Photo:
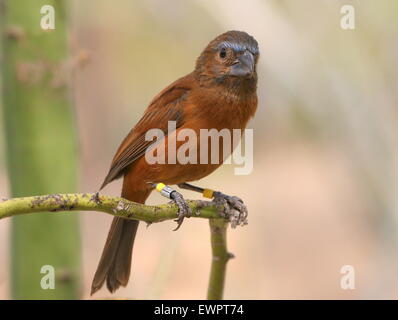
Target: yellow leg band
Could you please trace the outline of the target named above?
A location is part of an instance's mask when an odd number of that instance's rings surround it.
[[[174,189],[169,186],[162,183],[158,183],[155,188],[156,188],[157,191],[164,196],[170,199],[172,199],[172,195],[175,191]]]
[[[202,195],[206,198],[208,198],[212,199],[213,197],[214,190],[208,189],[204,189],[202,194],[204,194]]]
[[[162,190],[166,185],[162,183],[158,183],[156,186],[156,190],[160,192],[162,191]]]

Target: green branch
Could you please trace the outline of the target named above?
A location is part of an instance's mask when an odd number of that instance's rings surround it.
[[[68,211],[99,211],[120,217],[139,220],[151,223],[174,219],[178,218],[178,207],[173,203],[154,206],[150,206],[129,201],[119,197],[113,197],[101,195],[95,193],[81,194],[57,194],[7,199],[0,201],[0,219],[23,214],[39,212],[50,212],[54,213]],[[212,260],[207,299],[222,299],[225,280],[226,268],[227,261],[233,256],[227,251],[226,238],[226,232],[229,221],[233,227],[246,224],[246,215],[241,216],[238,211],[232,209],[228,204],[222,205],[209,201],[193,200],[187,201],[192,211],[192,217],[196,217],[209,219],[210,223],[212,254]]]
[[[151,223],[178,218],[178,209],[176,205],[172,204],[166,204],[155,206],[151,206],[135,203],[119,197],[113,197],[94,194],[96,193],[79,194],[57,194],[7,199],[0,201],[0,219],[23,214],[39,212],[85,211],[99,211],[120,217],[139,220]],[[204,201],[198,200],[196,201],[187,201],[193,212],[193,217],[197,217],[211,219],[219,219],[225,216],[215,204],[209,201]]]
[[[210,276],[208,288],[207,299],[212,300],[218,300],[222,299],[224,287],[226,271],[226,266],[229,259],[234,256],[227,251],[226,236],[226,232],[228,225],[227,221],[223,219],[210,219],[211,240],[212,250],[212,259]]]

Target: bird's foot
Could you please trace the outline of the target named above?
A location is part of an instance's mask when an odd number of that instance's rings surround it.
[[[243,226],[247,224],[248,211],[246,206],[240,198],[235,196],[230,196],[217,191],[212,195],[214,196],[213,201],[217,206],[221,206],[224,208],[224,212],[225,216],[229,219],[232,229],[239,225]]]
[[[178,207],[178,219],[174,220],[177,222],[177,227],[172,231],[174,231],[178,230],[183,222],[185,217],[189,217],[192,215],[192,211],[188,204],[181,194],[177,191],[173,191],[170,196],[174,204],[175,203]]]

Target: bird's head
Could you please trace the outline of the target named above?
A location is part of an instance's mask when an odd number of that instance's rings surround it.
[[[220,35],[210,42],[201,54],[197,60],[195,71],[199,77],[205,81],[211,81],[219,83],[231,84],[256,83],[257,79],[256,66],[259,56],[259,50],[257,41],[251,36],[245,32],[239,31],[229,31]]]

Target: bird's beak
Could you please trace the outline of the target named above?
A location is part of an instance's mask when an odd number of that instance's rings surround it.
[[[254,58],[252,53],[246,50],[244,53],[239,56],[235,62],[231,67],[229,74],[232,76],[241,77],[252,77],[254,72]]]

